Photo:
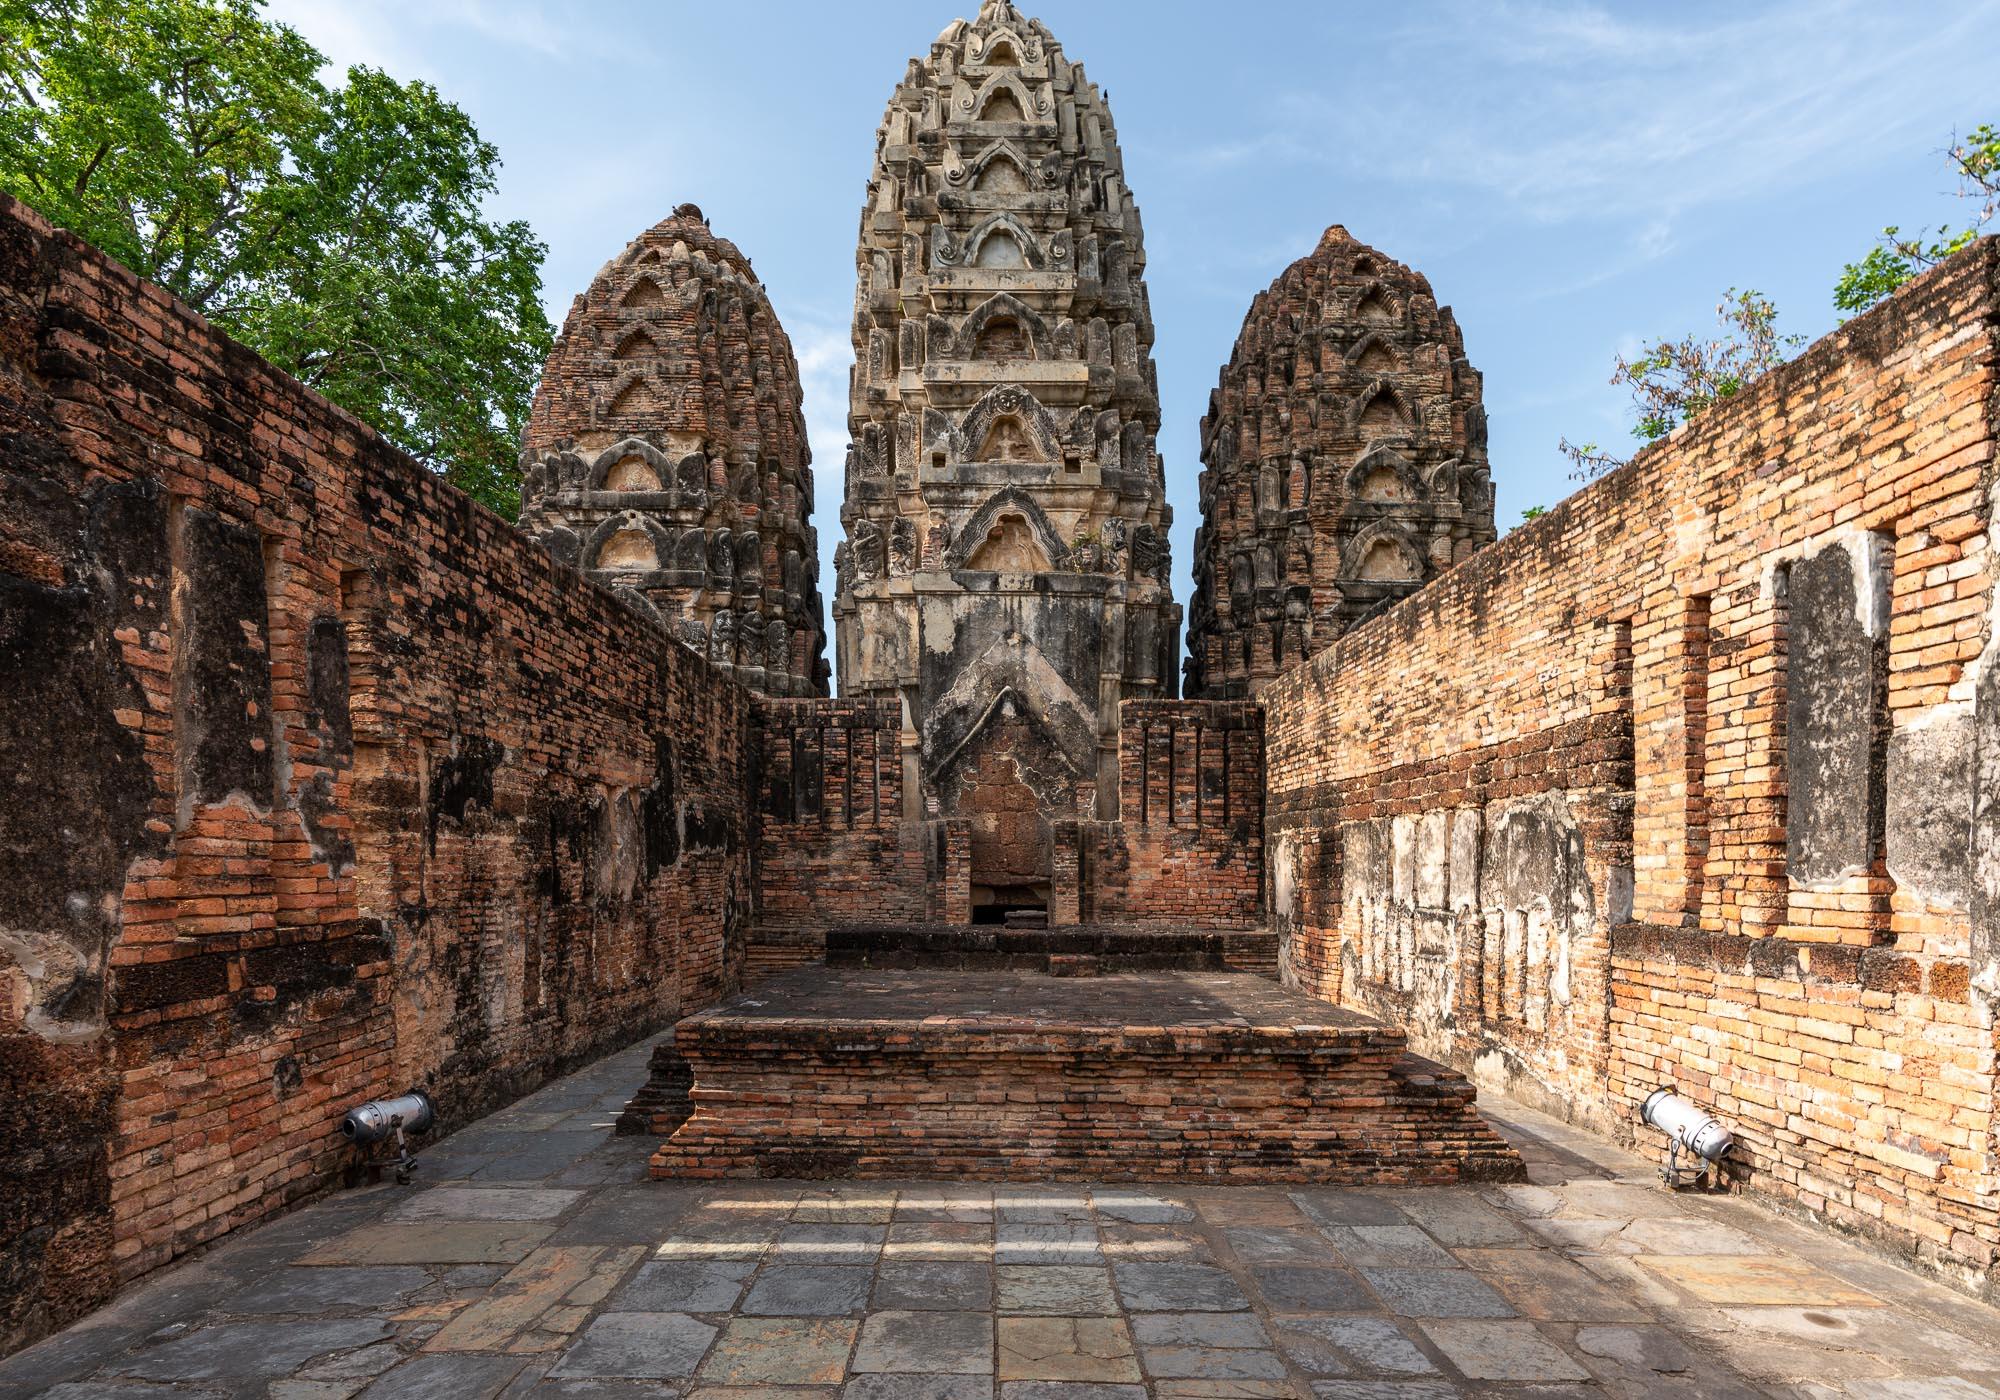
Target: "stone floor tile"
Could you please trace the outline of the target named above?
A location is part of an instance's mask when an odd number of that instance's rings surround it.
[[[364,1383],[403,1361],[408,1353],[393,1340],[389,1339],[351,1351],[333,1354],[304,1366],[294,1373],[295,1379],[311,1381],[342,1381]]]
[[[1269,1308],[1277,1313],[1311,1313],[1374,1310],[1378,1306],[1354,1272],[1341,1268],[1272,1265],[1252,1267],[1250,1271],[1253,1282]]]
[[[1079,1316],[1112,1314],[1119,1311],[1108,1268],[1070,1265],[999,1265],[995,1270],[997,1308],[1000,1312]]]
[[[1589,1373],[1527,1321],[1456,1318],[1423,1323],[1425,1334],[1468,1379],[1479,1381],[1520,1382],[1570,1382],[1590,1380]]]
[[[1378,1380],[1359,1379],[1355,1380],[1323,1380],[1312,1383],[1314,1400],[1456,1400],[1462,1393],[1456,1386],[1441,1381]]]
[[[168,1383],[131,1380],[112,1382],[87,1380],[63,1382],[35,1392],[21,1391],[22,1396],[33,1394],[36,1400],[226,1400],[228,1392],[222,1389],[190,1388]],[[1138,1387],[1138,1400],[1145,1400],[1143,1387]]]
[[[867,1309],[874,1272],[867,1267],[775,1264],[767,1266],[755,1281],[739,1309],[746,1315],[789,1317],[840,1316],[859,1313]]]
[[[1000,1387],[1000,1400],[1148,1400],[1146,1388],[1139,1384],[1127,1384],[1025,1380],[1005,1382]]]
[[[469,1356],[421,1354],[384,1373],[360,1393],[374,1400],[486,1400],[500,1393],[523,1367],[524,1358],[507,1356]]]
[[[388,1220],[495,1220],[506,1221],[553,1220],[577,1202],[584,1193],[577,1190],[523,1187],[435,1186],[417,1192],[387,1212]]]
[[[991,1190],[943,1184],[899,1192],[894,1209],[894,1223],[921,1221],[950,1222],[972,1224],[990,1224],[995,1217]],[[966,1383],[946,1381],[938,1384],[953,1385]]]
[[[1879,1357],[1892,1366],[1917,1372],[1973,1369],[1977,1358],[1988,1373],[2000,1372],[2000,1346],[1995,1345],[1990,1324],[1985,1344],[1896,1309],[1880,1307],[1801,1307],[1765,1306],[1722,1309],[1733,1330],[1726,1342],[1749,1351],[1778,1342],[1796,1342],[1816,1350],[1834,1349]],[[1967,1310],[1964,1321],[1975,1326],[1985,1318]]]
[[[1734,1306],[1763,1305],[1811,1307],[1880,1306],[1880,1301],[1806,1262],[1779,1256],[1638,1256],[1638,1264],[1709,1303]]]
[[[775,1263],[798,1264],[871,1266],[876,1262],[886,1238],[888,1224],[834,1223],[793,1223],[782,1227],[770,1255]]]
[[[1275,1319],[1276,1345],[1301,1369],[1313,1376],[1342,1376],[1374,1372],[1408,1376],[1434,1375],[1436,1367],[1393,1320],[1377,1316],[1300,1317]]]
[[[1290,1381],[1246,1378],[1238,1379],[1163,1378],[1153,1382],[1152,1389],[1156,1400],[1288,1400],[1296,1394]]]
[[[899,1219],[889,1226],[883,1253],[885,1259],[908,1261],[963,1261],[990,1260],[993,1255],[994,1226],[990,1223],[957,1220]]]
[[[732,1309],[742,1294],[749,1277],[756,1270],[758,1260],[659,1260],[643,1264],[634,1277],[613,1295],[611,1306],[614,1311],[646,1312],[720,1313]]]
[[[1164,1313],[1135,1315],[1130,1321],[1134,1338],[1141,1346],[1184,1345],[1217,1348],[1267,1349],[1271,1344],[1270,1335],[1254,1313]]]
[[[994,1260],[1002,1264],[1033,1264],[1078,1265],[1102,1262],[1104,1256],[1096,1227],[1087,1223],[1063,1222],[1023,1222],[1007,1220],[1003,1217],[995,1232]]]
[[[717,1218],[695,1218],[684,1221],[653,1249],[652,1257],[659,1260],[738,1259],[761,1259],[772,1248],[783,1225],[780,1221],[767,1218],[740,1216]]]
[[[1645,1218],[1636,1219],[1605,1241],[1605,1247],[1622,1253],[1665,1256],[1694,1255],[1756,1255],[1769,1253],[1769,1246],[1730,1226],[1714,1221],[1681,1217],[1673,1219]]]
[[[998,1373],[1001,1381],[1026,1380],[1136,1382],[1141,1378],[1128,1329],[1123,1319],[1112,1317],[1036,1317],[1016,1316],[997,1319]]]
[[[1502,1294],[1515,1309],[1527,1317],[1542,1320],[1607,1323],[1645,1321],[1649,1314],[1618,1288],[1559,1255],[1544,1251],[1501,1248],[1459,1250],[1459,1258]]]
[[[358,1348],[390,1336],[390,1325],[379,1318],[333,1320],[232,1322],[183,1332],[114,1360],[105,1370],[110,1375],[162,1381],[190,1381],[284,1376],[317,1357]]]
[[[334,1267],[283,1267],[251,1280],[217,1304],[217,1312],[240,1315],[317,1314],[349,1309],[390,1307],[431,1282],[428,1271],[414,1266]]]
[[[375,1223],[342,1234],[304,1255],[300,1264],[408,1264],[519,1263],[550,1234],[554,1226],[540,1221],[434,1221],[411,1222],[387,1229]]]
[[[793,1222],[805,1224],[886,1225],[895,1217],[896,1193],[891,1190],[869,1189],[837,1190],[803,1193],[791,1214]]]
[[[1381,1226],[1329,1226],[1323,1233],[1346,1262],[1355,1265],[1402,1267],[1456,1267],[1457,1261],[1424,1231],[1415,1225]]]
[[[1194,1208],[1184,1199],[1171,1195],[1156,1195],[1142,1190],[1111,1187],[1096,1187],[1090,1193],[1092,1205],[1101,1222],[1106,1220],[1137,1224],[1163,1224],[1192,1222],[1197,1218]]]
[[[599,1315],[568,1348],[548,1373],[553,1377],[600,1377],[614,1379],[669,1379],[691,1376],[718,1333],[714,1326],[682,1313],[629,1313],[609,1312]]]
[[[1215,1252],[1208,1239],[1196,1227],[1185,1225],[1159,1225],[1107,1222],[1098,1226],[1103,1253],[1108,1259],[1159,1262],[1215,1262]]]
[[[1632,1222],[1621,1218],[1526,1218],[1523,1225],[1543,1244],[1576,1251],[1596,1251],[1605,1248],[1605,1242]]]
[[[1231,1249],[1246,1263],[1296,1263],[1335,1264],[1340,1258],[1324,1234],[1315,1229],[1260,1226],[1223,1227],[1221,1233]]]
[[[1047,1186],[1008,1186],[995,1189],[994,1198],[995,1217],[1001,1222],[1028,1223],[1089,1223],[1092,1219],[1092,1200],[1088,1188],[1051,1185]]]
[[[1171,1262],[1163,1263],[1118,1260],[1113,1266],[1116,1289],[1125,1307],[1133,1311],[1244,1311],[1251,1306],[1233,1279],[1221,1269],[1208,1264]]]
[[[1502,1296],[1469,1270],[1425,1269],[1368,1269],[1361,1270],[1364,1278],[1396,1314],[1419,1318],[1511,1318],[1516,1313]]]
[[[1394,1202],[1382,1196],[1358,1190],[1292,1191],[1289,1197],[1299,1211],[1315,1224],[1325,1226],[1373,1225],[1388,1226],[1407,1224],[1409,1219]]]
[[[991,1310],[994,1305],[993,1269],[985,1262],[885,1261],[877,1272],[871,1306],[879,1310],[955,1311],[968,1310]]]
[[[1648,1325],[1591,1325],[1578,1328],[1574,1339],[1577,1348],[1587,1356],[1614,1363],[1629,1373],[1680,1373],[1695,1369],[1696,1358],[1684,1344],[1664,1327]]]
[[[547,1242],[551,1244],[617,1244],[641,1242],[657,1245],[677,1230],[695,1208],[697,1197],[693,1192],[673,1188],[671,1183],[645,1181],[640,1184],[609,1186],[588,1194],[582,1207],[565,1219]]]
[[[842,1381],[860,1323],[852,1319],[731,1317],[699,1371],[703,1383],[722,1385],[825,1385]]]
[[[1561,1213],[1579,1216],[1620,1217],[1629,1220],[1648,1218],[1668,1220],[1686,1218],[1685,1206],[1656,1179],[1647,1184],[1596,1179],[1581,1179],[1567,1182],[1557,1192],[1564,1204]]]
[[[1475,1196],[1464,1193],[1433,1191],[1408,1193],[1394,1198],[1399,1208],[1442,1245],[1450,1247],[1524,1247],[1533,1244],[1514,1223]]]
[[[552,1350],[563,1345],[580,1319],[577,1309],[587,1310],[601,1302],[644,1255],[644,1246],[617,1247],[588,1245],[538,1248],[504,1277],[496,1286],[454,1316],[424,1344],[425,1351],[514,1352]]]
[[[1284,1194],[1250,1189],[1222,1195],[1204,1195],[1196,1198],[1194,1204],[1201,1218],[1213,1225],[1300,1227],[1307,1223],[1299,1208]]]
[[[1141,1347],[1140,1354],[1147,1376],[1157,1379],[1267,1380],[1283,1379],[1289,1374],[1285,1362],[1275,1351],[1186,1345]]]
[[[865,1319],[852,1363],[853,1372],[901,1372],[993,1375],[995,1319],[987,1312],[943,1312],[887,1311],[872,1313]]]
[[[987,1375],[927,1375],[911,1373],[870,1373],[852,1377],[840,1391],[840,1400],[993,1400],[994,1380]]]

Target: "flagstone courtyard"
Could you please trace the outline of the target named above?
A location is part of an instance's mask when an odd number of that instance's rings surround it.
[[[650,1042],[597,1062],[424,1151],[417,1185],[345,1189],[157,1275],[93,1316],[0,1364],[0,1395],[75,1400],[266,1395],[291,1400],[376,1396],[779,1397],[854,1400],[1142,1400],[1146,1396],[1417,1400],[1469,1394],[1954,1397],[2000,1395],[2000,1314],[1863,1251],[1740,1199],[1667,1194],[1649,1162],[1503,1100],[1482,1105],[1529,1162],[1530,1184],[1417,1190],[926,1183],[689,1183],[646,1179],[651,1137],[614,1136],[611,1124],[645,1068]]]

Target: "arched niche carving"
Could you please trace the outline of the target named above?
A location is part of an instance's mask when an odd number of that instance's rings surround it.
[[[1017,487],[1006,487],[978,508],[954,534],[945,554],[945,566],[951,571],[987,567],[973,562],[984,550],[996,545],[1010,555],[1025,544],[1040,555],[1042,570],[1057,570],[1067,565],[1069,552],[1038,502]],[[1005,572],[1025,571],[1010,567]]]
[[[1343,552],[1343,576],[1367,582],[1414,583],[1423,579],[1423,553],[1406,531],[1389,521],[1377,521],[1354,535]]]
[[[999,419],[1011,419],[1019,428],[1033,455],[1016,459],[1055,463],[1062,459],[1061,429],[1053,414],[1029,392],[1017,386],[1005,385],[989,391],[965,414],[955,435],[960,457],[969,460],[985,460],[980,454],[991,439]]]
[[[620,299],[619,306],[630,309],[640,309],[666,306],[666,298],[658,280],[650,275],[641,275]]]
[[[1350,369],[1373,376],[1398,372],[1402,367],[1399,357],[1380,333],[1372,331],[1365,334],[1350,347],[1344,361]]]
[[[1046,259],[1036,239],[1012,214],[1002,211],[988,216],[969,231],[962,243],[964,261],[967,266],[999,267],[1026,267],[1039,270],[1046,265]],[[1019,253],[1019,261],[1004,263],[989,262],[987,245],[996,237],[1005,237]]]
[[[1409,434],[1416,419],[1396,388],[1378,380],[1355,399],[1349,423],[1350,431],[1364,436]]]
[[[624,572],[653,572],[662,567],[662,561],[671,557],[674,543],[671,535],[651,519],[632,511],[624,511],[600,521],[582,547],[581,562],[585,569]]]
[[[1344,483],[1345,493],[1351,500],[1412,501],[1423,498],[1424,487],[1411,463],[1399,453],[1385,447],[1375,447],[1365,452],[1347,472]]]
[[[989,298],[968,314],[958,329],[958,357],[966,359],[999,358],[980,354],[982,337],[997,323],[1010,322],[1019,327],[1027,342],[1028,353],[1015,355],[1009,358],[1045,360],[1054,357],[1051,336],[1046,320],[1017,296],[1001,292]]]

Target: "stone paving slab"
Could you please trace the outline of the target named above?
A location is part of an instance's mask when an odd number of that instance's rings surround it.
[[[46,1395],[56,1400],[350,1400],[354,1395],[524,1400],[1344,1400],[1462,1396],[2000,1398],[2000,1314],[1840,1241],[1735,1199],[1667,1193],[1646,1163],[1503,1101],[1485,1103],[1530,1161],[1531,1185],[1425,1190],[926,1182],[703,1184],[644,1180],[645,1144],[573,1127],[643,1079],[648,1047],[635,1047],[426,1152],[421,1186],[344,1192],[160,1274],[78,1325],[0,1364],[0,1400]],[[542,1176],[489,1180],[490,1167]]]

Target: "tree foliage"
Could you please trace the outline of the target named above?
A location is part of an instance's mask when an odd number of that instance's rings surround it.
[[[321,82],[322,55],[292,29],[264,18],[260,0],[0,0],[0,185],[173,293],[275,363],[362,418],[416,458],[510,517],[517,511],[516,444],[553,334],[540,305],[542,247],[525,223],[489,221],[482,206],[495,189],[499,156],[464,113],[429,86],[355,66],[339,88]]]
[[[1617,355],[1610,383],[1629,387],[1639,414],[1632,433],[1643,442],[1657,441],[1786,360],[1805,338],[1776,331],[1776,307],[1759,292],[1730,288],[1715,308],[1721,334],[1655,341],[1634,358]],[[1626,461],[1590,442],[1576,445],[1564,437],[1558,447],[1573,462],[1573,478],[1586,481],[1623,465]]]
[[[1958,195],[1977,202],[1977,211],[1967,226],[1954,230],[1948,224],[1906,235],[1900,226],[1888,226],[1860,261],[1846,265],[1834,291],[1834,305],[1841,310],[1853,314],[1867,309],[1913,278],[1973,242],[1981,228],[2000,213],[2000,128],[1984,123],[1962,139],[1956,137],[1945,153],[1958,179]]]

